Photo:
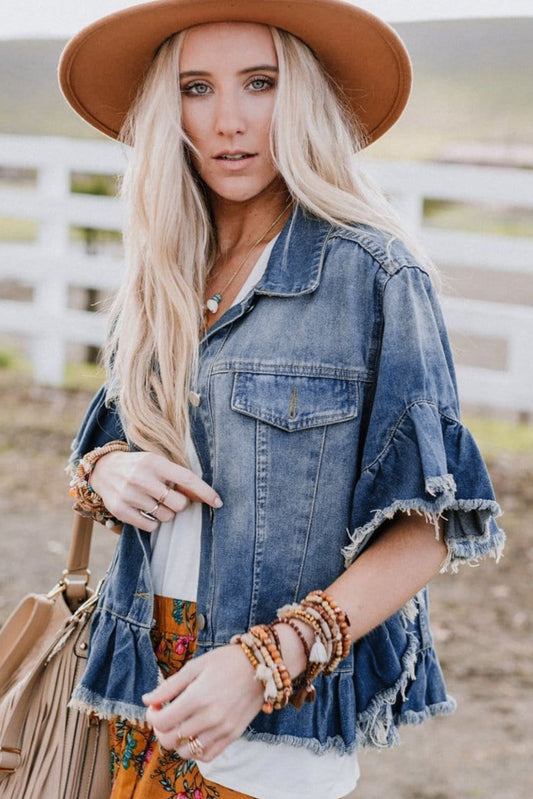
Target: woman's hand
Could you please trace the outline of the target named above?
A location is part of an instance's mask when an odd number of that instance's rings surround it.
[[[151,693],[144,696],[143,700],[148,706],[147,721],[152,727],[160,743],[164,748],[175,751],[184,759],[193,759],[208,762],[218,755],[231,743],[240,737],[248,725],[260,710],[263,702],[263,686],[256,680],[253,668],[239,645],[226,645],[190,661]],[[193,738],[192,750],[189,739]]]
[[[98,460],[91,474],[90,481],[91,487],[101,496],[107,510],[122,522],[128,523],[148,532],[154,532],[160,522],[168,522],[178,513],[184,510],[190,501],[204,502],[214,508],[222,507],[222,501],[214,490],[190,470],[175,464],[163,456],[146,452],[111,452]],[[141,515],[141,511],[150,514],[154,519]]]

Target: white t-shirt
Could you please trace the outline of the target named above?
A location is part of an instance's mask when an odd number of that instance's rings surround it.
[[[295,747],[284,743],[274,744],[241,738],[231,744],[217,757],[209,763],[197,762],[203,777],[224,786],[260,799],[339,799],[354,789],[359,777],[359,767],[356,753],[343,756],[333,749],[320,756],[305,747]],[[151,537],[152,549],[151,568],[155,594],[196,602],[200,559],[201,527],[202,511],[200,503],[191,503],[169,523],[162,523]],[[267,244],[233,304],[240,303],[263,276],[276,237]],[[191,469],[201,477],[202,471],[193,442],[189,439],[187,446]]]

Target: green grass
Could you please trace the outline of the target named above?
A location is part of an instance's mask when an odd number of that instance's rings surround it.
[[[424,204],[424,220],[433,227],[502,235],[514,236],[533,237],[533,209],[517,208],[507,208],[485,205],[458,203],[434,200],[426,200]]]
[[[495,458],[503,453],[518,454],[533,454],[533,425],[477,415],[465,417],[465,424],[469,428],[486,458]]]
[[[0,375],[3,383],[9,381],[9,376],[24,375],[31,374],[31,364],[23,352],[19,347],[13,345],[9,342],[2,342],[0,339]]]
[[[31,363],[22,349],[8,343],[0,343],[0,385],[6,386],[13,382],[17,382],[22,378],[25,384],[31,378],[32,368]],[[104,371],[99,365],[88,363],[68,362],[65,369],[63,388],[70,390],[80,390],[94,392],[101,386],[105,379]]]
[[[6,217],[0,217],[0,241],[8,241],[20,243],[30,243],[36,241],[38,232],[38,224],[35,220]]]
[[[81,363],[75,363],[69,362],[66,367],[64,379],[64,387],[68,389],[78,389],[96,392],[105,380],[105,375],[103,369],[99,366],[95,364]]]

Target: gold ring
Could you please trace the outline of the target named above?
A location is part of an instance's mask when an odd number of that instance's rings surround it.
[[[159,521],[155,515],[161,504],[157,502],[152,510],[147,511],[140,509],[139,510],[140,515],[147,519],[147,520],[156,522]]]
[[[167,486],[161,497],[160,497],[158,501],[158,505],[163,505],[170,491],[170,486]]]
[[[204,751],[204,747],[200,740],[197,736],[190,736],[188,740],[188,744],[190,753],[192,757],[197,758],[202,755]]]

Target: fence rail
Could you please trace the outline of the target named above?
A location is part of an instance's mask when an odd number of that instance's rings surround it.
[[[38,224],[35,243],[0,243],[0,281],[15,280],[33,288],[32,302],[0,299],[0,333],[12,333],[29,339],[35,380],[39,382],[58,385],[63,379],[68,342],[97,346],[103,342],[105,320],[100,314],[69,308],[69,287],[114,290],[122,278],[123,262],[106,251],[89,254],[72,241],[72,229],[120,231],[123,219],[121,204],[115,198],[89,196],[72,192],[72,174],[120,175],[125,157],[118,145],[106,142],[0,135],[0,174],[24,169],[29,180],[0,189],[0,217],[33,220]],[[423,163],[372,162],[369,166],[377,182],[390,195],[407,227],[420,236],[431,257],[438,263],[452,269],[456,267],[530,276],[533,284],[533,239],[433,229],[424,224],[424,202],[429,199],[533,208],[533,172],[525,170]],[[499,369],[470,365],[458,365],[459,390],[464,401],[529,414],[533,414],[533,364],[529,344],[533,339],[533,307],[445,296],[442,304],[450,330],[471,338],[496,337],[504,342],[505,362]]]

